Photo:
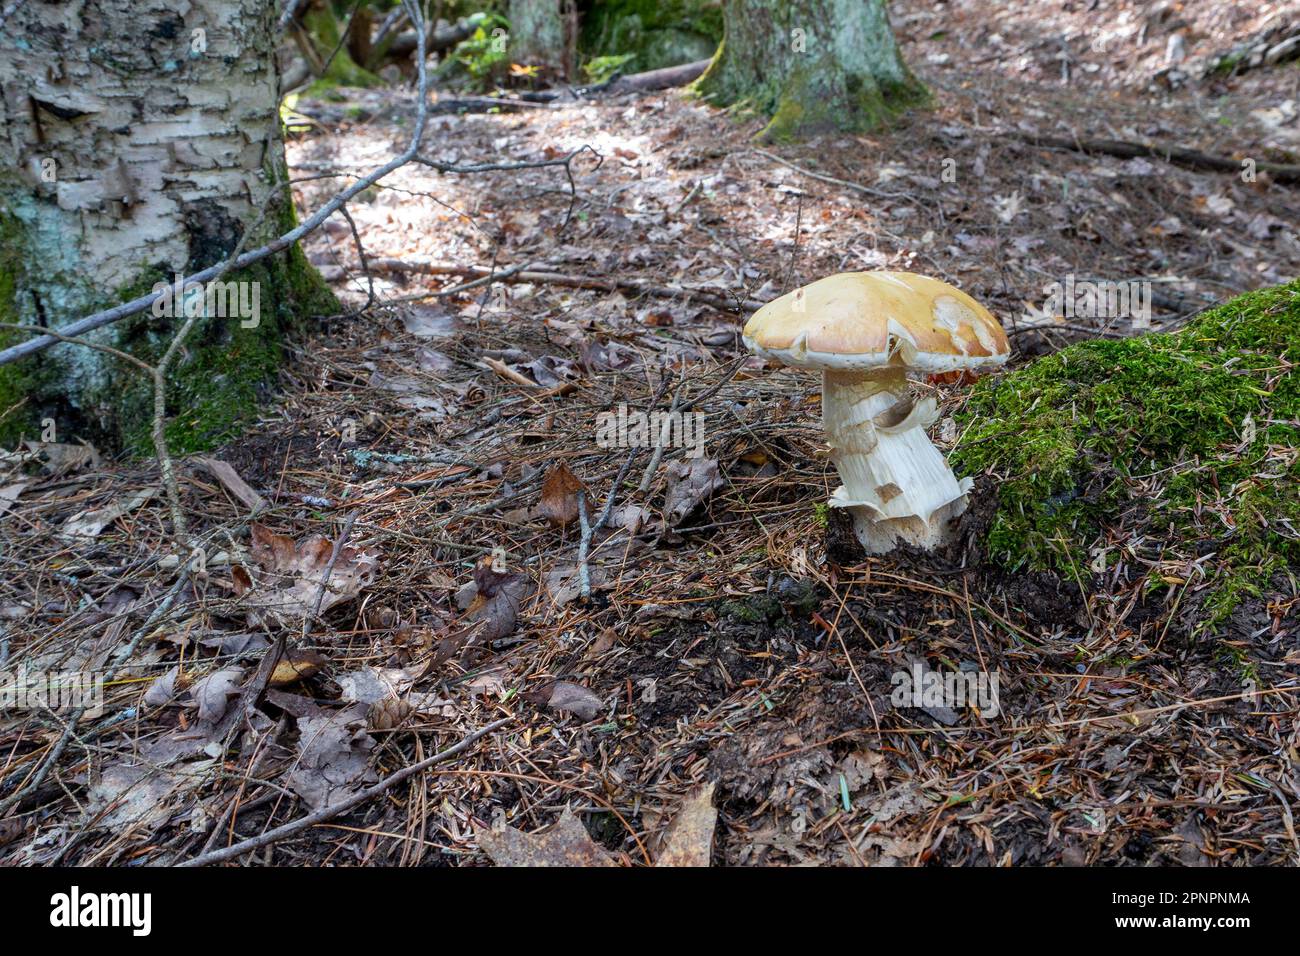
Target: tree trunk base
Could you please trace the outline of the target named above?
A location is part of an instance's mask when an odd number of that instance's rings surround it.
[[[0,109],[8,134],[0,140],[0,323],[61,329],[81,317],[168,286],[175,280],[226,260],[242,241],[251,250],[291,229],[295,221],[280,133],[278,78],[274,63],[279,0],[193,0],[178,7],[163,0],[88,0],[70,14],[66,4],[16,4],[6,28],[26,41],[0,56]],[[283,340],[307,314],[337,311],[337,303],[297,249],[193,291],[205,301],[160,302],[154,312],[88,333],[84,341],[123,352],[151,365],[162,355],[188,314],[200,317],[169,370],[168,431],[177,454],[220,442],[269,395],[275,381]],[[0,442],[22,437],[64,442],[82,436],[110,449],[152,453],[153,384],[138,366],[83,344],[65,343],[0,369]],[[4,343],[27,341],[31,333],[0,329]]]
[[[298,246],[227,276],[223,283],[256,285],[259,306],[256,321],[235,316],[205,318],[196,325],[169,376],[167,437],[173,455],[208,449],[228,440],[274,394],[285,340],[303,331],[307,317],[338,312],[337,299]],[[63,344],[0,369],[0,447],[13,447],[19,440],[48,440],[67,441],[81,437],[103,448],[144,456],[154,453],[150,432],[153,414],[152,382],[137,367],[81,345]],[[29,325],[43,321],[36,295],[40,277],[29,274],[36,259],[22,251],[34,241],[16,215],[0,212],[0,323]],[[184,319],[146,314],[90,334],[90,339],[154,364],[160,357]],[[174,276],[154,267],[104,301],[87,300],[85,308],[93,311],[149,293],[158,282],[174,282]],[[0,328],[0,346],[14,345],[31,337],[22,331]],[[276,227],[288,231],[297,218],[285,199],[286,210]],[[214,249],[214,263],[225,256]]]
[[[881,127],[901,111],[928,103],[929,95],[901,59],[881,0],[849,3],[838,0],[729,0],[724,9],[726,36],[711,65],[693,89],[712,104],[755,111],[771,118],[759,137],[766,141],[782,141],[839,131],[862,132]]]

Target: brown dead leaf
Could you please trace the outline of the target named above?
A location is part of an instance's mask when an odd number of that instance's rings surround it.
[[[876,823],[885,824],[897,818],[929,810],[932,805],[918,790],[915,786],[908,784],[901,784],[872,799],[866,806],[866,811],[874,816]]]
[[[151,682],[143,697],[142,702],[147,706],[163,706],[169,703],[174,699],[178,692],[176,685],[181,672],[178,664]]]
[[[43,467],[46,472],[53,475],[59,475],[85,467],[98,468],[101,461],[98,451],[91,445],[85,443],[77,444],[27,441],[23,444],[33,455],[44,458]]]
[[[321,655],[313,651],[292,649],[286,652],[277,662],[269,679],[269,687],[283,687],[311,677],[318,673],[327,660]]]
[[[611,526],[625,528],[631,536],[638,534],[654,520],[654,514],[650,510],[634,504],[629,504],[614,508],[611,517]]]
[[[31,483],[26,481],[11,484],[0,488],[0,516],[7,512],[17,500],[22,491]]]
[[[572,362],[550,355],[544,355],[530,363],[527,367],[538,384],[548,389],[559,389],[575,384],[572,380],[578,378],[578,373]]]
[[[495,670],[488,670],[477,674],[463,683],[463,688],[470,696],[483,695],[489,695],[499,698],[503,697],[507,691],[502,672]]]
[[[655,867],[708,867],[710,862],[713,838],[717,817],[717,811],[711,802],[716,784],[708,783],[697,788],[688,795],[668,828],[664,838],[664,846],[655,863]]]
[[[364,666],[359,669],[339,674],[334,679],[340,688],[342,701],[359,702],[373,705],[385,699],[401,697],[409,690],[418,675],[418,670],[393,667],[378,668],[370,666]]]
[[[674,325],[674,316],[670,310],[661,306],[651,306],[638,313],[638,320],[643,324],[650,327],[670,327]]]
[[[66,541],[84,541],[94,539],[109,525],[138,508],[156,495],[157,489],[147,487],[103,508],[79,512],[64,523],[60,534]]]
[[[565,463],[561,462],[549,471],[543,483],[538,511],[554,525],[560,527],[567,525],[578,518],[579,510],[577,496],[578,492],[585,490],[585,486],[570,470]]]
[[[675,527],[715,491],[724,486],[717,461],[712,459],[699,458],[672,462],[668,467],[664,509],[666,521],[669,527]]]
[[[0,848],[14,841],[26,833],[26,825],[25,821],[15,818],[11,818],[4,820],[0,820]]]
[[[558,681],[549,689],[546,705],[554,710],[572,713],[584,720],[593,720],[604,710],[604,702],[589,689],[578,684],[568,681]]]
[[[557,823],[544,833],[528,833],[509,826],[499,832],[487,828],[475,827],[480,848],[500,867],[613,867],[618,865],[609,856],[605,850],[592,841],[584,826],[574,815],[570,809],[566,807]]]
[[[854,794],[864,786],[876,780],[886,780],[888,776],[888,767],[883,754],[864,748],[845,757],[840,766],[840,773],[844,776],[846,785],[850,793]]]
[[[95,825],[103,829],[123,831],[136,828],[150,832],[168,821],[174,813],[184,805],[187,795],[208,783],[219,768],[217,761],[208,759],[165,768],[146,763],[129,761],[109,766],[98,777],[93,779],[88,790],[88,812],[96,816]]]
[[[602,342],[592,339],[583,341],[580,347],[580,361],[583,367],[590,372],[608,370],[613,371],[624,370],[640,363],[640,356],[631,349],[612,340]]]
[[[196,682],[191,689],[191,695],[198,708],[198,720],[206,724],[214,724],[223,717],[229,704],[229,700],[240,693],[239,685],[244,676],[244,669],[236,666],[221,669]]]
[[[490,562],[477,566],[473,575],[477,592],[464,618],[465,623],[483,624],[471,642],[478,643],[500,640],[514,631],[527,582],[524,576],[509,572],[498,572],[492,569]]]
[[[445,590],[455,590],[456,586],[455,580],[444,572],[434,569],[429,572],[428,577],[429,584],[435,588]]]
[[[353,599],[374,580],[379,561],[377,555],[351,546],[345,546],[337,558],[322,595],[321,585],[333,551],[333,542],[317,535],[297,544],[290,537],[277,534],[259,523],[252,523],[251,531],[253,557],[262,570],[254,577],[246,568],[232,567],[234,590],[248,611],[250,622],[290,624],[312,615],[319,595],[321,614],[337,605]]]
[[[585,657],[591,659],[598,657],[611,649],[618,642],[618,633],[611,627],[606,627],[587,650]]]
[[[859,854],[869,865],[879,867],[895,867],[908,864],[920,853],[925,843],[921,838],[892,837],[882,833],[867,835],[862,841],[859,847]]]
[[[359,703],[339,711],[329,711],[323,708],[298,718],[298,759],[287,776],[287,785],[315,810],[321,809],[346,799],[378,779],[370,766],[370,752],[376,744],[366,731],[369,705]]]

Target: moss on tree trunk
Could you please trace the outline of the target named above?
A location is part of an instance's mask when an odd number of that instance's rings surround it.
[[[891,30],[883,0],[726,0],[724,7],[725,38],[707,71],[695,84],[696,91],[713,104],[751,109],[771,118],[761,137],[780,141],[838,130],[863,131],[878,127],[901,110],[927,102],[928,94],[904,64]]]
[[[70,321],[150,292],[154,285],[227,259],[245,233],[247,251],[292,228],[296,217],[287,191],[272,49],[277,5],[271,0],[196,0],[183,16],[163,0],[87,0],[79,32],[69,30],[57,5],[28,4],[17,9],[11,25],[28,43],[0,66],[0,96],[11,134],[0,147],[0,323],[62,327]],[[307,315],[337,311],[337,302],[297,247],[221,280],[258,296],[256,319],[219,307],[198,323],[172,370],[168,409],[174,453],[214,445],[231,435],[269,393],[277,378],[282,342]],[[139,369],[81,345],[63,344],[0,368],[0,442],[39,437],[49,419],[60,442],[82,436],[107,447],[149,452],[152,388]],[[119,349],[151,363],[160,356],[182,320],[146,313],[87,334],[87,340]],[[27,332],[0,330],[4,346],[29,339]],[[62,83],[38,81],[57,63]]]
[[[379,77],[368,69],[365,62],[357,62],[355,55],[363,49],[369,56],[369,38],[363,43],[354,37],[355,31],[371,29],[368,14],[359,17],[350,12],[341,20],[328,0],[313,0],[302,18],[313,50],[325,71],[313,84],[314,89],[323,89],[331,86],[354,87],[367,87],[381,85]],[[345,43],[343,39],[344,29],[350,30]]]
[[[602,0],[580,4],[581,12],[580,52],[586,59],[615,56],[630,57],[621,67],[624,73],[647,71],[705,59],[715,53],[723,34],[722,12],[717,0]]]

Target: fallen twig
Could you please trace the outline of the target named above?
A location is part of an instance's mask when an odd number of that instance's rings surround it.
[[[581,534],[578,552],[578,574],[581,597],[585,600],[589,598],[591,593],[591,583],[588,559],[594,528],[589,519],[585,489],[579,489],[576,494]]]
[[[601,516],[596,525],[599,528],[608,526],[611,519],[618,493],[639,449],[633,448],[621,467],[613,483]]]
[[[470,734],[453,746],[430,757],[395,772],[376,784],[338,803],[321,809],[307,816],[224,848],[203,854],[177,865],[184,867],[197,867],[224,862],[292,835],[319,823],[329,820],[387,791],[397,784],[437,763],[462,752],[482,737],[511,722],[514,718],[502,718]]]
[[[841,179],[809,170],[763,149],[753,148],[752,152],[788,168],[804,176],[826,183],[843,187],[867,195],[879,198],[894,199],[908,198],[905,193],[897,192],[891,192],[875,189],[856,182]]]
[[[1011,135],[1033,145],[1085,153],[1098,153],[1123,158],[1141,157],[1158,159],[1170,164],[1196,169],[1204,169],[1237,173],[1242,170],[1243,159],[1218,156],[1181,146],[1146,144],[1119,140],[1056,136],[1037,133],[1013,131]],[[1300,165],[1257,160],[1254,165],[1257,171],[1266,172],[1278,182],[1300,182]]]
[[[730,295],[723,289],[709,290],[659,285],[636,279],[611,279],[538,270],[508,269],[497,272],[494,276],[487,266],[464,266],[418,259],[381,258],[370,261],[370,268],[376,272],[395,272],[476,277],[497,282],[543,284],[614,292],[621,291],[666,298],[685,298],[697,301],[722,311],[743,312],[755,310],[763,305],[762,301]],[[460,291],[471,288],[467,283]]]
[[[324,570],[312,612],[312,618],[317,617],[331,576],[338,559],[348,539],[359,513],[354,510],[347,517],[343,529],[333,545],[331,556]],[[304,631],[307,623],[304,620]]]

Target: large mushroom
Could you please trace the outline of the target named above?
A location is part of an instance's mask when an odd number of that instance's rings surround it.
[[[750,318],[743,331],[744,342],[753,352],[786,365],[823,370],[823,420],[834,462],[843,483],[833,494],[829,505],[849,510],[858,537],[868,554],[885,553],[902,541],[929,550],[942,543],[950,521],[964,512],[971,479],[958,480],[925,432],[938,416],[934,398],[917,401],[909,390],[906,372],[938,373],[992,367],[1006,362],[1010,346],[998,320],[965,293],[936,279],[906,272],[859,272],[831,275],[767,303]]]

